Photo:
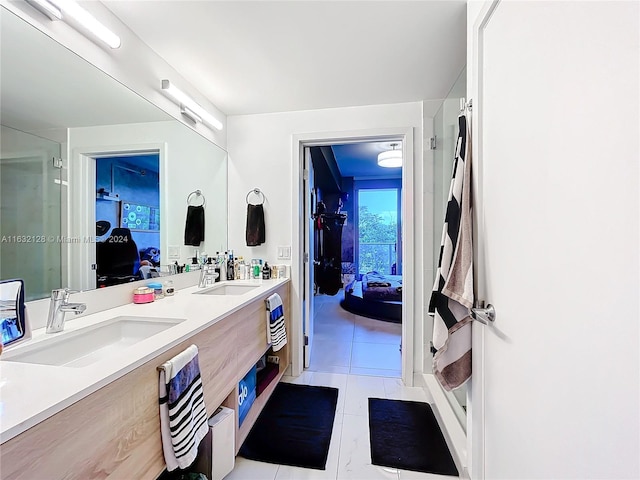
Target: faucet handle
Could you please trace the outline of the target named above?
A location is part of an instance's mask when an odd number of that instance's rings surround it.
[[[69,300],[69,297],[71,293],[77,293],[80,291],[76,290],[72,290],[68,288],[59,288],[61,289],[56,289],[52,290],[52,292],[51,296],[52,300],[62,300],[66,302]]]

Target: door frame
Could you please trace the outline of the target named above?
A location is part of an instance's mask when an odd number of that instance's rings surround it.
[[[308,299],[311,294],[309,285],[304,292],[304,230],[309,220],[304,217],[303,164],[305,147],[378,141],[402,141],[404,155],[402,185],[402,219],[414,218],[414,207],[416,200],[414,193],[414,139],[412,126],[404,128],[390,128],[309,133],[292,135],[292,230],[293,234],[291,266],[291,277],[292,299],[291,310],[292,318],[300,320],[292,321],[292,376],[299,376],[303,371],[304,356],[303,349],[304,340],[302,331],[303,313],[303,301],[306,295]],[[417,282],[414,265],[415,253],[414,221],[403,221],[402,239],[404,243],[402,252],[405,278],[412,280],[403,283],[404,297],[402,315],[402,380],[405,385],[413,387],[414,375],[414,318],[415,286]]]

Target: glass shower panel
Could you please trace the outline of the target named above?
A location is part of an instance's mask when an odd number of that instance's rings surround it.
[[[436,269],[439,256],[442,233],[453,169],[456,142],[458,133],[458,118],[460,111],[460,99],[466,95],[466,67],[461,73],[434,118],[434,132],[436,139],[436,148],[434,152],[434,217],[433,242],[434,248],[433,254]],[[466,430],[467,385],[463,385],[452,392],[443,391],[465,432]]]
[[[61,157],[61,144],[27,133],[2,126],[1,135],[2,140],[0,156],[0,279],[20,278],[24,280],[26,301],[50,296],[51,289],[62,287],[62,246],[67,243],[61,235],[62,170],[57,162]]]

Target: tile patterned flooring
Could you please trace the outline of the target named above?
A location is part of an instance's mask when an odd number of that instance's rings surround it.
[[[316,295],[314,309],[315,319],[313,343],[309,371],[389,377],[401,378],[401,354],[400,350],[401,332],[401,324],[371,319],[347,312],[339,304],[344,295],[342,289],[336,296]]]
[[[367,398],[372,397],[433,402],[425,389],[417,387],[405,387],[400,379],[401,365],[401,355],[399,351],[400,325],[368,319],[343,311],[339,305],[342,292],[334,297],[317,296],[314,346],[310,366],[299,378],[284,377],[283,381],[299,384],[329,386],[339,389],[338,403],[327,463],[325,471],[258,462],[237,457],[234,471],[224,480],[309,480],[324,479],[347,480],[450,480],[454,477],[421,473],[371,465],[368,425]]]

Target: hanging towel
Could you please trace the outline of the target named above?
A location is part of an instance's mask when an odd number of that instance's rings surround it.
[[[273,294],[266,300],[267,310],[267,342],[271,344],[274,352],[280,350],[287,342],[287,336],[285,324],[284,311],[281,297],[277,294]]]
[[[450,391],[465,383],[471,376],[472,371],[471,358],[471,324],[470,309],[474,303],[473,282],[473,257],[471,203],[470,191],[471,185],[471,146],[466,117],[462,115],[458,118],[459,132],[456,147],[452,181],[449,193],[441,245],[439,264],[429,306],[429,313],[434,315],[433,345],[436,351],[433,360],[433,372],[446,391]]]
[[[199,246],[205,238],[205,212],[203,206],[195,206],[189,205],[187,211],[185,228],[184,245]]]
[[[161,435],[164,456],[168,471],[172,471],[178,468],[184,469],[193,463],[196,457],[199,444],[208,432],[207,415],[204,399],[198,361],[198,346],[192,345],[184,351],[162,365],[159,370],[159,394]]]
[[[257,205],[247,204],[246,238],[246,246],[257,246],[265,242],[265,229],[264,210],[262,204]]]

